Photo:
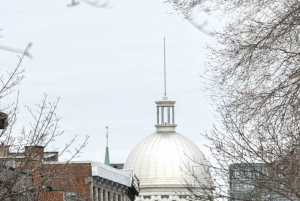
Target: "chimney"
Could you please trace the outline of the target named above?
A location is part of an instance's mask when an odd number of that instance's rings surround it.
[[[33,174],[33,178],[34,186],[35,184],[38,188],[39,186],[39,185],[42,180],[41,178],[42,176],[41,177],[40,167],[39,167],[35,169],[34,169]]]
[[[44,146],[25,146],[25,156],[28,156],[33,159],[32,160],[36,159],[34,160],[39,160],[39,162],[43,162],[42,161],[44,157]]]
[[[4,145],[3,142],[0,146],[0,157],[7,157],[9,153],[9,146],[8,145]]]

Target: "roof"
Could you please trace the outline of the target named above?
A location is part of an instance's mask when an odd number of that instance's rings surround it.
[[[190,183],[194,183],[195,179],[187,174],[188,170],[188,166],[192,168],[195,173],[199,176],[200,181],[207,185],[210,183],[211,179],[209,171],[202,166],[191,161],[195,160],[199,163],[206,164],[208,168],[208,162],[203,154],[197,146],[190,140],[181,134],[174,132],[157,132],[148,136],[143,140],[132,150],[127,159],[124,166],[124,169],[132,169],[137,175],[140,181],[140,188],[157,187],[180,187],[186,181]]]
[[[92,176],[96,176],[124,185],[129,187],[136,186],[134,187],[138,189],[138,184],[139,182],[133,170],[120,170],[101,163],[100,162],[90,161],[68,161],[70,162],[62,161],[59,161],[55,162],[47,162],[47,164],[63,164],[70,163],[68,164],[77,163],[85,163],[91,164],[92,172]]]
[[[132,176],[134,175],[133,170],[120,170],[109,166],[98,162],[93,162],[91,163],[92,167],[92,176],[98,176],[115,182],[118,183],[131,187],[132,185]]]

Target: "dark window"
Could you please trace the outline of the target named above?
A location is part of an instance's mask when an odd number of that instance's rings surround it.
[[[96,188],[97,187],[93,186],[93,200],[95,201],[96,199]]]
[[[102,189],[98,188],[98,201],[102,201],[101,198],[101,190]]]

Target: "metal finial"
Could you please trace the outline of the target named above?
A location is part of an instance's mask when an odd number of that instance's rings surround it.
[[[106,134],[106,143],[107,141],[106,147],[108,147],[108,127],[106,126],[107,131]]]
[[[165,45],[165,36],[164,38],[164,96],[166,96],[166,60]]]

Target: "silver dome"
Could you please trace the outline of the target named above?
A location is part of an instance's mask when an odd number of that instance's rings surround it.
[[[192,159],[206,165],[208,163],[203,154],[195,144],[187,138],[180,134],[173,131],[159,131],[148,136],[144,139],[132,150],[127,159],[124,166],[124,169],[133,169],[140,181],[140,189],[150,187],[165,187],[169,188],[176,187],[181,187],[185,180],[190,183],[194,183],[195,179],[186,173],[188,169],[187,166],[191,167],[200,180],[204,184],[208,184],[211,179],[209,173],[204,167],[194,163],[189,159]]]

